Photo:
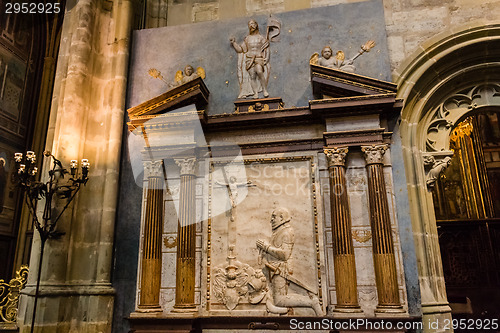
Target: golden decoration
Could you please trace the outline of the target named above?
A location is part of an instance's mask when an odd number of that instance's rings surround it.
[[[15,323],[17,320],[18,307],[20,292],[26,285],[29,270],[28,266],[24,265],[16,272],[16,277],[12,279],[7,283],[0,279],[0,322]]]
[[[465,137],[465,136],[470,137],[472,133],[473,129],[473,123],[472,125],[473,120],[472,117],[469,117],[457,125],[453,131],[451,133],[450,137],[450,141],[452,145],[452,148],[455,149],[459,146],[459,139]]]
[[[345,59],[345,55],[343,51],[337,51],[336,55],[336,59],[340,62],[344,61]]]
[[[152,68],[148,70],[148,74],[154,78],[156,78],[163,79],[163,75],[162,77],[161,72],[154,68]]]
[[[175,236],[166,236],[164,239],[164,243],[166,247],[166,248],[171,249],[171,248],[175,248],[177,244],[177,237]]]
[[[310,58],[310,64],[318,65],[319,55],[318,51],[317,53],[316,51]]]
[[[352,233],[353,238],[358,242],[360,243],[364,243],[370,240],[372,236],[372,234],[370,230],[353,230]]]
[[[206,75],[205,70],[201,67],[197,67],[196,71],[199,77],[202,77],[200,78],[205,79]]]
[[[162,80],[162,81],[167,84],[169,83],[165,80],[160,71],[154,68],[150,68],[148,71],[148,73],[151,77]]]
[[[183,78],[183,74],[181,70],[178,70],[175,75],[175,77],[174,81],[178,84],[180,84]]]
[[[368,40],[365,44],[361,46],[361,48],[364,52],[368,52],[376,45],[375,41],[371,40]]]

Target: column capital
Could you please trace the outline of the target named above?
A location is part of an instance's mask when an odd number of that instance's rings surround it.
[[[145,161],[143,162],[144,168],[144,178],[147,179],[151,177],[163,177],[163,160],[157,160],[155,161]]]
[[[326,148],[325,147],[324,152],[327,157],[329,166],[345,166],[345,158],[348,152],[348,148],[346,147],[337,148],[339,147],[333,147],[335,148]]]
[[[364,157],[367,165],[374,164],[382,164],[383,162],[383,156],[388,148],[388,144],[381,144],[383,145],[362,146],[361,149],[363,153],[364,151]]]
[[[180,175],[194,175],[196,174],[195,170],[196,162],[196,158],[194,157],[189,157],[191,158],[186,158],[174,159],[176,164],[180,167]]]

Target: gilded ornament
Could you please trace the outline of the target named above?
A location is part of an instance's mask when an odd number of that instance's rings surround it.
[[[0,279],[0,322],[11,323],[15,323],[17,319],[18,307],[20,291],[26,286],[29,269],[28,266],[24,265],[16,272],[16,277],[12,279],[7,283]]]
[[[167,249],[175,248],[177,245],[177,237],[175,236],[166,236],[164,239],[164,243]]]

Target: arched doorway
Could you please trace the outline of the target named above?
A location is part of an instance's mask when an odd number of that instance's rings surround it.
[[[447,295],[454,318],[495,318],[499,316],[500,292],[498,246],[500,239],[500,196],[498,192],[500,169],[500,130],[499,121],[500,113],[498,93],[500,86],[489,83],[467,88],[448,97],[434,109],[435,115],[428,128],[427,151],[437,147],[433,137],[439,131],[435,126],[448,126],[441,120],[446,119],[446,114],[456,114],[466,118],[458,123],[451,131],[449,137],[449,147],[453,154],[440,163],[431,160],[427,163],[428,168],[427,187],[432,193]]]
[[[494,25],[468,27],[461,31],[447,31],[425,43],[423,48],[414,55],[413,59],[396,77],[399,88],[398,97],[405,100],[399,127],[402,143],[409,197],[413,231],[417,255],[424,321],[440,319],[440,329],[452,317],[446,290],[448,286],[443,269],[443,261],[447,260],[440,248],[439,235],[433,193],[437,179],[448,166],[454,154],[450,142],[453,130],[467,117],[500,106],[500,100],[496,88],[500,82],[500,65],[497,61],[500,51],[497,46],[500,39],[500,25]]]

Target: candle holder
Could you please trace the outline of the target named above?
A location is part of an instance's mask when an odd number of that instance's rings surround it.
[[[31,328],[32,333],[34,328],[42,265],[45,244],[47,240],[61,237],[64,233],[56,229],[57,222],[70,204],[80,189],[82,185],[86,185],[88,178],[88,173],[90,165],[87,159],[82,159],[81,168],[80,173],[78,169],[78,161],[72,160],[70,164],[70,172],[63,167],[61,161],[56,158],[48,151],[44,152],[45,157],[52,158],[52,168],[48,171],[49,176],[48,180],[44,182],[37,180],[38,169],[36,165],[36,154],[32,151],[27,151],[25,156],[21,153],[15,153],[14,157],[17,171],[14,176],[16,185],[25,193],[25,200],[33,218],[33,223],[40,236],[41,242],[40,258],[38,264],[38,272]],[[52,215],[55,198],[66,199],[66,203],[57,215]],[[37,214],[38,201],[45,199],[45,203],[41,221]],[[63,181],[67,173],[71,175],[67,181]]]

